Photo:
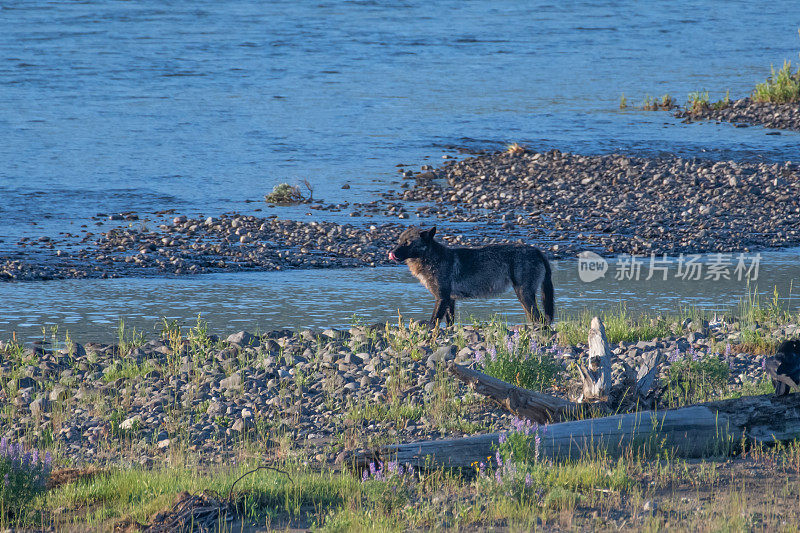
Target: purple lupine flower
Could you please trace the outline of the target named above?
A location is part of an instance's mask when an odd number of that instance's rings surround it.
[[[761,364],[762,370],[766,368],[766,358],[764,358],[763,360],[762,358]]]
[[[397,473],[398,464],[397,461],[389,461],[387,464],[387,469],[389,473]]]
[[[397,475],[402,477],[404,472],[404,469],[402,465],[398,465],[397,468]]]
[[[482,353],[480,352],[476,352],[475,355],[475,362],[478,364],[482,364],[484,358]]]
[[[539,434],[537,433],[535,437],[534,455],[534,459],[538,462],[541,442],[541,438]]]
[[[0,456],[6,456],[8,453],[8,439],[4,436],[0,441]]]
[[[498,469],[495,473],[495,477],[496,481],[498,484],[502,484],[502,477],[501,470]]]
[[[507,351],[512,354],[515,350],[515,346],[513,341],[510,337],[507,340],[506,345]]]
[[[527,473],[524,480],[525,486],[529,488],[532,486],[533,482],[532,477],[530,473]]]
[[[44,463],[46,468],[50,468],[50,466],[52,462],[52,457],[49,451],[45,453]]]
[[[502,467],[503,466],[503,462],[499,451],[500,450],[496,451],[495,457],[498,464],[498,467]]]
[[[364,470],[362,474],[362,482],[366,482],[369,478],[370,474],[368,470]]]
[[[376,473],[376,467],[374,462],[370,462],[368,466],[369,466],[369,469],[370,475],[374,476]]]
[[[497,357],[496,348],[492,345],[493,346],[489,346],[488,350],[487,350],[490,356],[490,360],[494,363],[497,359]]]
[[[39,453],[38,449],[34,448],[32,451],[32,455],[31,460],[34,465],[37,465],[39,462]]]
[[[731,352],[731,345],[730,343],[726,343],[725,354],[726,356],[730,356]]]
[[[680,357],[680,353],[678,347],[676,347],[674,351],[672,353],[668,358],[669,362],[674,362],[678,361]]]
[[[500,444],[504,444],[506,442],[507,438],[506,434],[505,432],[501,432],[499,436],[499,442]]]

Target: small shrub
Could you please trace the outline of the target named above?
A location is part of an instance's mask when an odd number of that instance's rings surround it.
[[[661,97],[661,100],[648,96],[644,99],[643,110],[650,110],[654,111],[659,110],[669,110],[676,106],[673,98],[668,94],[666,94]]]
[[[51,458],[49,452],[41,456],[39,449],[24,450],[22,443],[12,443],[5,437],[0,440],[0,523],[4,522],[11,516],[16,515],[26,507],[36,495],[44,491],[50,474]]]
[[[313,189],[307,179],[302,181],[309,192],[308,198],[303,194],[299,187],[287,183],[283,183],[276,185],[271,193],[264,196],[267,203],[281,204],[285,205],[303,203],[311,201],[313,196]]]
[[[552,386],[561,367],[554,357],[550,349],[540,346],[535,339],[522,339],[519,332],[515,332],[513,336],[507,337],[498,350],[494,345],[489,345],[487,357],[480,357],[478,361],[484,372],[499,379],[527,389],[543,391]]]
[[[800,67],[796,72],[792,73],[792,66],[790,61],[785,61],[783,67],[777,72],[771,66],[771,76],[763,83],[757,84],[753,96],[755,100],[760,102],[787,103],[800,100]]]
[[[691,404],[709,400],[722,396],[726,392],[730,371],[729,364],[722,360],[715,354],[707,355],[699,354],[690,347],[688,351],[682,355],[677,350],[669,356],[671,364],[668,370],[667,401],[670,407]]]
[[[527,153],[528,151],[527,147],[518,143],[512,143],[506,147],[506,153],[512,155],[516,156],[517,155],[521,155]]]
[[[709,95],[707,91],[697,91],[689,94],[687,106],[688,112],[693,114],[702,112],[709,107]]]

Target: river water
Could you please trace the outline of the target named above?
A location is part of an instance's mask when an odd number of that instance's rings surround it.
[[[397,164],[438,164],[443,155],[459,155],[458,148],[490,149],[520,141],[539,151],[552,148],[583,153],[679,154],[684,156],[776,161],[800,160],[800,136],[794,132],[770,137],[764,128],[709,124],[684,125],[666,113],[618,109],[622,92],[631,104],[669,92],[683,103],[690,91],[707,89],[712,99],[744,96],[786,59],[798,60],[800,15],[795,1],[566,2],[472,1],[255,1],[225,0],[183,2],[162,0],[53,2],[16,0],[0,5],[0,251],[14,250],[17,238],[75,232],[95,214],[134,211],[144,218],[154,211],[171,208],[188,215],[270,211],[261,199],[278,182],[310,180],[317,196],[331,202],[371,200],[397,183]],[[253,299],[253,306],[235,308],[242,320],[263,326],[338,324],[355,309],[335,288],[353,294],[349,272],[332,271],[208,276],[175,280],[50,282],[24,286],[0,285],[5,329],[46,315],[22,318],[21,309],[8,307],[18,294],[41,293],[54,311],[73,308],[82,316],[132,308],[140,301],[148,316],[176,315],[180,306],[218,294],[219,308],[227,299]],[[292,287],[315,286],[321,278],[329,301],[298,305],[297,311],[268,315],[262,296],[277,298]],[[383,269],[359,274],[361,290],[368,294],[384,288],[399,291],[384,296],[416,302],[416,289],[396,271]],[[281,217],[307,218],[303,210],[279,209]],[[50,295],[59,295],[73,307],[56,306]],[[709,302],[727,302],[727,296],[710,297]],[[165,297],[140,300],[155,291]]]
[[[244,329],[253,332],[285,328],[346,328],[353,324],[383,322],[389,320],[428,319],[433,308],[433,299],[404,266],[358,269],[302,270],[279,272],[226,273],[170,278],[123,278],[107,280],[73,280],[1,285],[4,295],[0,302],[0,339],[16,336],[29,340],[41,338],[44,325],[49,339],[52,326],[57,325],[61,339],[67,330],[73,339],[81,341],[115,339],[121,319],[127,329],[134,328],[153,338],[165,319],[187,326],[195,326],[199,314],[213,332],[230,333]],[[565,260],[552,263],[557,314],[577,315],[585,311],[595,314],[625,308],[632,314],[678,313],[681,309],[695,308],[711,312],[735,312],[739,301],[758,291],[764,303],[770,302],[776,287],[782,304],[797,312],[800,308],[800,248],[779,252],[763,252],[760,257],[746,255],[744,264],[757,279],[748,285],[745,272],[736,273],[737,257],[728,258],[725,265],[713,256],[700,257],[699,281],[679,271],[679,257],[654,262],[651,276],[649,259],[643,259],[638,279],[623,261],[611,260],[604,277],[588,282],[579,277],[577,261]],[[515,324],[525,320],[522,308],[511,290],[501,297],[457,303],[460,321],[486,320],[496,316]],[[721,266],[719,280],[709,266],[715,262]]]

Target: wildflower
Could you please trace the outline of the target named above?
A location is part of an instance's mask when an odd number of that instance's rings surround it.
[[[476,352],[475,355],[475,362],[478,364],[482,364],[484,358],[482,353],[480,352]]]
[[[479,464],[479,475],[483,477],[485,475],[485,471],[486,465],[485,463],[481,461]]]
[[[370,474],[368,470],[364,470],[362,474],[362,482],[366,482],[369,478]]]
[[[532,477],[530,473],[527,473],[524,480],[525,486],[529,488],[532,486],[533,482]]]
[[[506,434],[505,432],[501,432],[499,436],[499,442],[500,444],[504,444],[506,442],[507,438]]]
[[[534,439],[535,441],[534,452],[534,456],[535,462],[539,460],[540,447],[541,443],[541,438],[539,434],[537,433]]]
[[[680,354],[679,349],[680,348],[676,347],[672,354],[668,357],[669,362],[675,362],[679,360],[680,358]]]
[[[506,346],[507,350],[509,353],[513,353],[515,350],[515,346],[513,340],[510,338],[507,339]]]
[[[503,463],[499,450],[497,450],[495,456],[496,460],[499,467],[503,467]]]
[[[726,343],[725,354],[726,356],[730,356],[731,352],[731,345],[730,343]]]
[[[495,478],[497,483],[500,484],[502,483],[502,477],[501,470],[498,469],[495,473]]]
[[[761,365],[762,369],[765,369],[766,367],[766,358],[764,358],[763,360],[762,358]]]
[[[488,351],[490,358],[491,361],[494,362],[497,360],[497,356],[496,349],[494,346],[489,346]]]
[[[369,469],[370,475],[374,476],[376,473],[376,467],[374,462],[370,462],[368,466],[369,466]]]

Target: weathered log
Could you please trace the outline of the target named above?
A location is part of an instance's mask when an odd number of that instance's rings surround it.
[[[588,368],[582,364],[579,365],[583,383],[583,393],[579,403],[602,401],[607,401],[611,385],[611,350],[607,340],[604,326],[599,317],[592,317],[588,339],[589,352],[588,357]]]
[[[481,395],[485,395],[507,410],[521,418],[526,418],[539,423],[557,422],[567,418],[575,418],[582,410],[582,406],[573,402],[542,393],[518,387],[473,369],[450,362],[448,366],[448,371]]]
[[[453,363],[448,363],[448,371],[475,391],[488,397],[507,410],[522,418],[526,418],[539,423],[558,422],[567,419],[583,418],[587,415],[596,415],[623,412],[651,405],[650,394],[656,378],[660,362],[660,352],[654,352],[648,355],[644,363],[638,370],[636,383],[624,384],[611,388],[611,350],[607,340],[604,325],[598,317],[593,317],[589,335],[588,367],[579,364],[583,385],[583,393],[577,403],[513,385],[476,370]]]
[[[681,457],[697,457],[726,455],[737,449],[742,443],[771,443],[800,438],[800,393],[779,397],[771,395],[753,396],[694,405],[660,412],[646,411],[553,424],[546,427],[541,437],[540,455],[553,460],[574,459],[585,453],[604,452],[613,455],[619,455],[629,449],[644,451],[667,450]],[[475,462],[485,461],[494,454],[493,447],[499,443],[499,432],[457,439],[416,442],[383,447],[373,457],[382,460],[393,460],[418,467],[469,467]]]

